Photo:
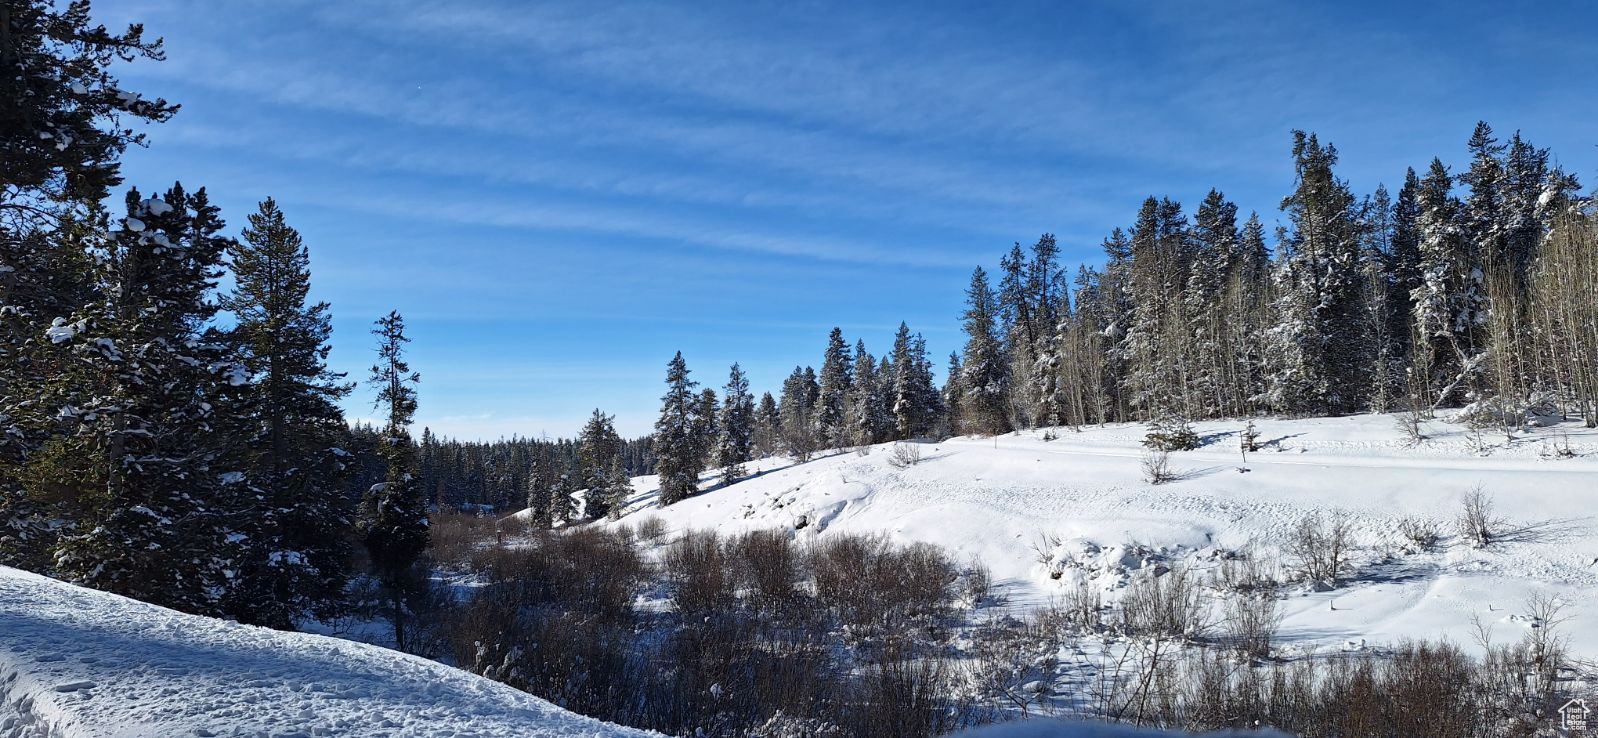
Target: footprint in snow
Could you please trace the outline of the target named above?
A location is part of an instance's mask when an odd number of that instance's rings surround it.
[[[97,683],[90,681],[76,681],[58,685],[53,688],[55,692],[69,693],[96,687]]]

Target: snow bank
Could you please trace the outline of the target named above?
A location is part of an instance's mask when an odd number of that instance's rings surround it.
[[[397,736],[413,737],[480,736],[624,738],[654,735],[578,716],[525,693],[431,661],[372,646],[317,635],[286,633],[184,614],[110,594],[80,588],[26,572],[0,567],[0,735],[17,738],[174,738],[196,736]]]

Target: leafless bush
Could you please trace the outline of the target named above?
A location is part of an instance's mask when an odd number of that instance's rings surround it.
[[[474,548],[495,542],[495,521],[491,518],[460,512],[438,512],[429,516],[428,554],[433,561],[448,568],[457,568],[465,565],[469,560]]]
[[[1224,598],[1225,628],[1232,646],[1243,656],[1250,659],[1264,659],[1270,656],[1272,643],[1282,618],[1275,592],[1269,591],[1234,594]]]
[[[972,607],[977,607],[988,600],[992,592],[992,577],[991,570],[979,560],[973,557],[969,562],[962,575],[963,597]]]
[[[1123,596],[1120,605],[1120,627],[1126,634],[1148,634],[1184,639],[1198,639],[1208,631],[1208,610],[1200,588],[1185,568],[1175,568],[1163,575],[1149,575],[1136,577]]]
[[[1493,501],[1482,487],[1478,486],[1467,493],[1464,498],[1461,511],[1456,521],[1457,531],[1461,538],[1475,548],[1483,548],[1496,541],[1504,522],[1493,514]]]
[[[1398,526],[1400,534],[1411,548],[1417,551],[1424,552],[1434,550],[1441,540],[1441,527],[1436,519],[1425,516],[1407,516],[1399,520]]]
[[[662,562],[665,574],[674,586],[675,601],[679,610],[688,616],[698,617],[730,610],[734,601],[734,577],[719,536],[714,531],[688,531],[681,535],[665,552]]]
[[[1258,546],[1249,544],[1223,558],[1214,572],[1215,586],[1219,589],[1245,593],[1265,592],[1274,593],[1280,585],[1280,568],[1277,561]]]
[[[1413,448],[1425,443],[1428,439],[1423,430],[1423,411],[1418,407],[1395,414],[1395,426],[1399,431],[1404,441],[1406,446]]]
[[[668,529],[665,521],[657,516],[650,516],[637,521],[635,532],[639,541],[649,546],[656,546],[664,542],[668,533]]]
[[[903,548],[893,546],[880,536],[836,534],[818,541],[811,550],[807,559],[814,581],[818,601],[836,614],[843,624],[855,627],[885,627],[904,620],[940,616],[947,610],[953,585],[959,578],[959,571],[941,548],[920,542]]]
[[[1086,630],[1095,631],[1103,627],[1103,603],[1102,596],[1098,589],[1090,586],[1084,582],[1077,582],[1073,588],[1066,593],[1062,606],[1062,612],[1068,622]]]
[[[893,467],[902,469],[918,464],[922,459],[920,444],[909,442],[896,442],[892,447],[887,461]]]
[[[800,575],[800,555],[789,534],[781,529],[745,533],[730,542],[731,561],[737,567],[739,584],[749,590],[757,607],[767,613],[785,613],[801,596],[798,586]]]
[[[1170,466],[1169,452],[1162,449],[1151,449],[1144,452],[1141,459],[1141,469],[1144,480],[1150,484],[1157,485],[1176,480],[1177,476]]]
[[[1305,517],[1290,535],[1284,548],[1288,556],[1294,561],[1298,573],[1304,580],[1335,588],[1341,583],[1344,573],[1349,567],[1349,560],[1354,544],[1351,519],[1345,511],[1338,510],[1325,517],[1318,512]]]

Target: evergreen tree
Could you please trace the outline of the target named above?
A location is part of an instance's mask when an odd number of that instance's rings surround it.
[[[1417,193],[1421,285],[1412,295],[1418,339],[1416,365],[1422,368],[1432,406],[1463,401],[1480,373],[1476,329],[1485,318],[1482,272],[1471,250],[1459,202],[1451,193],[1453,181],[1443,163],[1435,158]]]
[[[769,391],[762,394],[754,413],[754,452],[763,457],[774,455],[782,450],[781,417],[776,400]]]
[[[228,464],[237,438],[230,421],[240,406],[248,375],[216,332],[204,328],[217,310],[207,297],[215,286],[228,239],[220,235],[224,224],[202,190],[191,195],[176,185],[160,198],[142,199],[135,190],[127,194],[126,212],[98,255],[98,280],[104,298],[66,319],[58,319],[45,337],[72,357],[43,389],[44,403],[58,408],[54,436],[32,455],[21,477],[24,488],[75,501],[71,530],[63,537],[55,556],[57,571],[82,584],[190,612],[216,614],[228,590],[228,574],[239,562],[238,499],[251,481],[242,470]]]
[[[241,240],[230,243],[235,289],[221,303],[238,321],[232,335],[255,382],[248,393],[253,417],[246,431],[244,458],[255,492],[244,515],[246,557],[238,570],[228,611],[237,620],[285,628],[307,613],[329,614],[342,602],[348,575],[348,528],[352,522],[341,489],[344,464],[338,447],[345,419],[336,403],[353,388],[326,366],[332,329],[328,303],[307,304],[310,282],[308,251],[273,200],[267,199],[251,217]]]
[[[884,402],[885,394],[882,388],[883,379],[879,371],[877,360],[867,351],[863,341],[857,341],[854,356],[853,378],[848,399],[849,411],[849,422],[853,443],[860,445],[870,445],[880,442],[886,437],[891,421],[887,407]]]
[[[734,363],[730,369],[729,378],[724,390],[719,426],[719,435],[716,452],[716,462],[723,470],[723,484],[733,484],[746,474],[745,464],[750,461],[754,433],[755,409],[747,378],[738,364]]]
[[[1188,407],[1194,415],[1241,414],[1239,399],[1229,391],[1237,385],[1234,374],[1239,364],[1229,355],[1227,314],[1224,303],[1225,292],[1233,270],[1237,268],[1240,248],[1236,205],[1226,200],[1218,190],[1212,189],[1200,204],[1195,216],[1193,231],[1194,252],[1183,296],[1188,352],[1193,360],[1187,380]]]
[[[890,377],[888,404],[894,420],[894,440],[914,439],[932,432],[939,422],[941,409],[941,400],[931,375],[931,366],[926,354],[925,341],[921,336],[911,334],[906,324],[902,322],[896,334],[890,367],[884,368],[881,374]]]
[[[846,424],[849,391],[852,379],[852,361],[849,348],[844,341],[840,328],[834,327],[830,333],[819,379],[819,391],[815,410],[817,427],[824,445],[828,447],[840,447],[848,441],[848,431]]]
[[[947,412],[948,424],[947,431],[950,436],[965,435],[965,426],[961,419],[966,411],[964,402],[965,392],[962,363],[958,352],[950,352],[947,373],[943,393],[943,401]]]
[[[694,406],[693,427],[694,445],[698,449],[700,460],[699,469],[703,470],[713,463],[719,434],[719,402],[714,389],[706,387],[700,393]]]
[[[689,379],[690,372],[679,350],[669,364],[666,380],[669,389],[663,397],[661,414],[656,424],[653,444],[660,481],[660,506],[668,506],[697,493],[699,476],[703,468],[704,455],[696,433],[695,419],[699,400],[694,391],[698,383]]]
[[[1293,226],[1282,238],[1286,252],[1277,276],[1277,323],[1271,334],[1271,354],[1274,360],[1269,397],[1273,407],[1282,412],[1341,414],[1357,409],[1368,390],[1366,342],[1361,334],[1358,219],[1357,204],[1347,185],[1332,172],[1338,158],[1335,146],[1321,146],[1314,135],[1295,130],[1293,152],[1296,176],[1296,190],[1281,203]]]
[[[1010,430],[1008,411],[1009,377],[996,321],[997,313],[996,299],[990,288],[985,271],[979,267],[974,272],[967,293],[967,307],[963,316],[963,327],[967,337],[963,360],[962,386],[963,390],[961,425],[969,432],[991,435],[1001,434]]]
[[[613,503],[613,470],[620,462],[624,442],[614,428],[614,418],[596,408],[580,433],[578,456],[579,464],[577,485],[586,491],[585,496],[584,517],[591,520],[607,516]]]
[[[563,472],[556,477],[553,483],[547,490],[549,500],[548,505],[550,520],[552,526],[567,524],[573,522],[576,518],[575,502],[573,498],[576,485],[570,472]]]
[[[821,438],[816,422],[815,408],[821,391],[814,371],[809,367],[796,367],[784,383],[779,408],[781,433],[785,450],[799,461],[806,461],[820,448]]]
[[[363,501],[357,524],[377,578],[385,594],[398,649],[408,648],[406,625],[407,601],[426,581],[416,572],[416,563],[429,541],[428,515],[420,485],[416,479],[416,451],[409,430],[419,403],[416,388],[421,376],[411,370],[404,356],[404,346],[409,342],[402,317],[397,311],[376,320],[372,334],[378,337],[377,361],[371,369],[369,384],[378,390],[374,405],[388,414],[379,451],[387,466],[384,481],[371,486]]]
[[[161,41],[145,41],[142,24],[132,24],[121,35],[91,23],[89,2],[73,2],[61,11],[49,0],[7,0],[0,18],[0,102],[0,220],[18,231],[30,231],[42,225],[54,226],[63,212],[89,207],[105,198],[112,187],[120,184],[119,159],[128,144],[143,144],[146,135],[136,132],[130,122],[165,122],[178,108],[161,99],[145,100],[138,93],[122,90],[110,70],[114,64],[138,59],[163,60]]]

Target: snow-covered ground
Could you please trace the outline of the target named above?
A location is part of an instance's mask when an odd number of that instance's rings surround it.
[[[0,736],[11,738],[185,738],[203,736],[425,736],[551,736],[615,737],[655,735],[578,716],[518,690],[430,661],[377,647],[316,635],[280,632],[185,614],[0,566]]]
[[[1426,423],[1427,442],[1410,448],[1390,415],[1369,415],[1341,418],[1257,421],[1261,450],[1242,462],[1238,450],[1241,421],[1195,423],[1207,444],[1199,450],[1170,454],[1180,480],[1154,486],[1141,478],[1143,425],[1058,429],[1052,442],[1035,432],[921,445],[922,461],[901,469],[890,463],[891,445],[833,454],[801,464],[761,461],[754,477],[724,488],[707,477],[708,491],[665,509],[655,507],[654,478],[642,477],[621,525],[657,516],[674,530],[697,528],[725,532],[781,526],[802,539],[841,531],[885,533],[900,541],[930,541],[989,566],[1012,608],[1044,606],[1083,581],[1113,602],[1136,568],[1179,561],[1199,570],[1215,567],[1217,557],[1252,545],[1269,556],[1305,516],[1341,509],[1353,518],[1358,545],[1354,581],[1330,592],[1290,588],[1280,637],[1285,649],[1353,649],[1411,638],[1447,638],[1470,649],[1477,617],[1491,627],[1495,642],[1515,641],[1531,623],[1521,616],[1528,596],[1545,593],[1563,599],[1572,618],[1564,627],[1576,654],[1598,656],[1598,528],[1591,516],[1598,501],[1598,433],[1571,423],[1521,433],[1513,442],[1490,431],[1478,435],[1443,419]],[[1453,535],[1463,496],[1478,486],[1492,497],[1507,525],[1524,529],[1518,539],[1474,549]],[[1445,536],[1435,552],[1405,550],[1399,522],[1406,517],[1435,519]],[[1569,459],[1556,451],[1565,446],[1577,455]]]

